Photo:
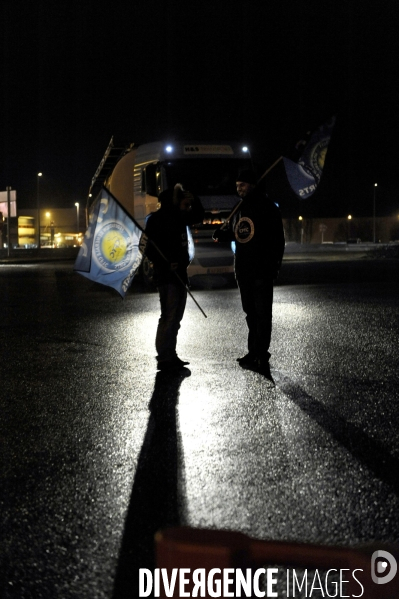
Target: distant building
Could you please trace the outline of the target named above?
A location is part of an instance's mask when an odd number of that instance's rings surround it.
[[[53,208],[45,209],[40,209],[40,243],[41,247],[72,247],[81,245],[85,228],[78,220],[78,214],[76,208],[67,208],[65,209]],[[13,246],[24,247],[36,247],[38,238],[37,231],[37,209],[18,209],[17,224],[17,232],[13,226],[14,234],[10,233]]]
[[[309,218],[304,216],[283,220],[286,239],[287,242],[292,242],[310,244],[333,243],[347,242],[349,240],[352,242],[373,242],[373,219],[348,215],[347,217],[337,218]],[[379,217],[375,218],[376,240],[381,243],[387,243],[399,240],[399,216],[393,217]]]
[[[302,216],[295,218],[283,219],[286,241],[307,244],[354,242],[373,242],[373,219],[349,215],[341,218],[313,218]],[[41,247],[75,247],[81,245],[86,228],[84,211],[79,214],[75,208],[62,209],[58,208],[42,208],[40,212],[40,237]],[[37,247],[37,209],[17,209],[18,217],[12,217],[10,222],[11,228],[10,234],[12,247]],[[387,243],[399,240],[399,215],[390,217],[377,217],[375,222],[376,234],[376,240],[381,243]],[[5,223],[0,221],[0,247],[7,247],[7,235]]]

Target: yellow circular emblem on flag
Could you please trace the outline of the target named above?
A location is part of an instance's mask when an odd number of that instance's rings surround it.
[[[119,230],[111,229],[106,233],[102,239],[101,244],[101,248],[102,254],[107,261],[112,264],[116,264],[120,262],[125,257],[127,249],[127,243],[125,238]]]
[[[121,271],[130,267],[134,261],[133,242],[132,235],[123,223],[118,221],[109,221],[100,225],[96,230],[93,243],[93,257],[99,267],[103,270],[110,271]]]

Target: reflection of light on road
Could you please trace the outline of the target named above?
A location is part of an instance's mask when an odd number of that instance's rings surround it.
[[[124,313],[120,315],[120,318],[113,321],[112,336],[119,345],[121,351],[126,358],[126,354],[135,357],[135,362],[137,365],[137,358],[141,360],[147,360],[150,356],[154,361],[154,368],[156,365],[155,358],[156,354],[155,347],[155,339],[159,316],[159,300],[157,294],[144,294],[137,298],[142,305],[138,306],[133,305]]]
[[[178,406],[179,416],[179,424],[181,432],[182,444],[185,451],[189,451],[202,450],[211,443],[211,434],[212,430],[209,426],[209,422],[215,409],[215,399],[202,387],[193,389],[183,384],[181,388]]]
[[[304,296],[310,301],[294,302],[280,301],[285,299],[281,291],[277,290],[273,307],[273,328],[271,352],[278,369],[284,368],[283,364],[288,357],[289,361],[289,371],[294,372],[302,372],[306,369],[309,362],[309,355],[314,353],[319,346],[315,343],[316,328],[319,323],[323,323],[324,333],[327,334],[328,326],[324,318],[325,304],[317,304],[312,297]]]
[[[284,303],[280,304],[274,303],[274,316],[281,318],[283,320],[288,320],[292,319],[297,320],[301,320],[305,318],[310,318],[312,315],[309,306],[305,306],[292,303]]]
[[[196,375],[193,370],[193,375],[182,384],[177,408],[178,412],[177,424],[178,428],[180,460],[180,491],[184,497],[184,518],[186,523],[197,526],[209,521],[222,527],[227,525],[221,517],[223,512],[221,508],[220,493],[221,482],[226,474],[226,469],[223,465],[225,450],[226,439],[220,424],[220,399],[207,389],[207,383],[195,382],[192,377]],[[226,494],[222,492],[223,506]]]
[[[155,357],[155,338],[158,321],[158,315],[153,312],[149,312],[144,314],[134,314],[134,316],[129,316],[128,321],[123,323],[123,333],[126,337],[126,341],[129,346],[137,352],[138,347],[140,354],[147,354],[148,352]]]

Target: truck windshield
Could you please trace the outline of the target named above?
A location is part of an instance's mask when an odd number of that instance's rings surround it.
[[[177,183],[181,183],[184,189],[188,190],[199,196],[210,196],[229,195],[236,194],[236,184],[237,176],[240,170],[246,168],[251,168],[251,164],[249,159],[243,160],[244,159],[202,158],[197,160],[189,159],[184,159],[165,162],[163,166],[166,177],[168,188],[172,187]]]

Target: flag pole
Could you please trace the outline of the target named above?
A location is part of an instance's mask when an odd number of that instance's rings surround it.
[[[176,271],[173,271],[175,275],[181,283],[186,289],[187,293],[189,294],[191,298],[199,309],[205,318],[207,318],[207,316],[193,295],[190,291],[188,287],[181,278]]]
[[[258,182],[258,185],[262,179],[280,162],[283,158],[283,156],[280,156],[263,174],[260,178]]]
[[[201,307],[198,303],[193,295],[190,291],[188,287],[181,278],[180,276],[176,271],[172,271],[175,275],[176,277],[185,288],[187,292],[190,296],[191,298],[197,306],[205,318],[207,318],[207,316]],[[169,263],[169,261],[157,245],[156,245],[154,241],[149,238],[148,237],[140,226],[138,224],[138,226],[143,232],[146,237],[146,240],[150,242],[164,260]]]

